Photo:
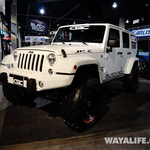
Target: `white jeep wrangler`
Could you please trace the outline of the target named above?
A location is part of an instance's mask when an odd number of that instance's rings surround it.
[[[132,93],[136,91],[139,82],[138,59],[136,56],[137,52],[137,45],[136,38],[134,34],[120,27],[109,24],[81,24],[77,25],[69,25],[60,27],[57,32],[51,45],[46,45],[29,47],[19,48],[14,51],[11,55],[8,55],[2,60],[0,68],[0,80],[3,85],[3,91],[6,98],[15,105],[25,104],[27,102],[33,101],[36,97],[37,93],[52,94],[54,91],[59,93],[58,98],[59,96],[62,106],[62,111],[63,117],[67,124],[76,129],[83,130],[88,128],[98,121],[100,115],[99,113],[101,108],[102,94],[102,90],[101,85],[105,82],[119,78],[123,78],[123,86],[125,91]]]

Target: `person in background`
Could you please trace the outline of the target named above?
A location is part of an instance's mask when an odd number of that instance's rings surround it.
[[[4,56],[7,55],[7,47],[5,42],[3,42],[3,46]]]

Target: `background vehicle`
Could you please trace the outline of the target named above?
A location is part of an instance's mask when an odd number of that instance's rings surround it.
[[[134,33],[137,38],[137,42],[138,46],[137,48],[138,52],[137,58],[138,57],[140,61],[139,62],[139,70],[142,72],[149,69],[150,59],[150,38],[149,40],[150,36],[150,29],[148,25],[144,25],[146,26],[139,26],[130,28],[129,30]]]
[[[139,40],[138,43],[138,51],[139,65],[139,69],[140,71],[144,71],[149,68],[149,59],[150,61],[149,56],[150,58],[149,51],[149,41],[147,40]]]

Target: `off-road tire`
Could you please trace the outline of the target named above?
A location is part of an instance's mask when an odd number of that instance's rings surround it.
[[[146,59],[144,57],[140,56],[137,57],[140,58],[139,63],[139,71],[141,72],[145,71],[148,67],[148,63]]]
[[[4,84],[3,85],[3,91],[4,95],[8,101],[9,101],[13,104],[19,106],[25,105],[27,106],[31,105],[34,100],[35,100],[36,96],[36,94],[34,93],[29,93],[26,91],[21,90],[19,87],[6,83]]]
[[[123,84],[124,91],[128,93],[135,93],[138,87],[139,81],[139,69],[137,66],[133,68],[131,74],[129,75],[127,75],[124,77]]]
[[[94,78],[90,78],[86,80],[77,87],[62,103],[62,112],[64,120],[69,126],[70,127],[78,131],[82,131],[86,130],[96,123],[99,119],[101,107],[102,97],[102,93],[101,86],[98,80]]]

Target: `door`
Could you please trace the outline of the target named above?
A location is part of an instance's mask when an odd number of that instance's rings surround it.
[[[122,43],[123,47],[122,45],[123,49],[123,61],[122,59],[123,63],[122,61],[123,69],[123,71],[127,60],[127,59],[132,57],[133,56],[132,49],[130,47],[130,37],[129,33],[123,32],[122,33]]]
[[[109,33],[108,41],[107,45],[107,49],[110,49],[107,51],[106,49],[105,60],[105,64],[104,68],[105,78],[106,82],[108,80],[113,80],[111,79],[116,78],[121,75],[122,75],[123,70],[122,65],[123,53],[120,43],[120,31],[116,29],[110,28]]]

